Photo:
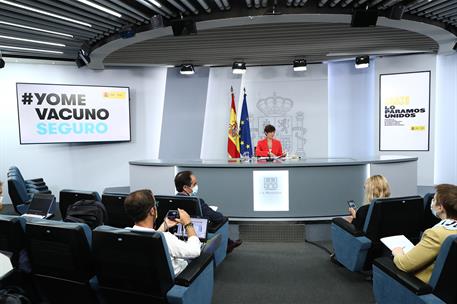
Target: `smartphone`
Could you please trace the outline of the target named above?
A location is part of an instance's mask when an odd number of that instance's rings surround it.
[[[169,210],[167,213],[167,218],[171,220],[179,219],[179,214],[178,210]]]
[[[347,203],[350,208],[354,208],[356,210],[358,208],[354,201],[355,200],[348,200]]]

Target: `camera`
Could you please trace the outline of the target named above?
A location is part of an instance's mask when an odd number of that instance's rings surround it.
[[[171,220],[179,219],[180,218],[179,213],[177,210],[169,210],[167,214],[167,218]]]

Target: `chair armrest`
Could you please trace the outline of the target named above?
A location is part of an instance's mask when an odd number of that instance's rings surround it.
[[[208,265],[213,261],[213,254],[209,253],[202,253],[199,257],[193,260],[175,279],[175,283],[179,285],[185,286],[189,286],[195,279],[206,267]]]
[[[343,218],[339,217],[337,218],[333,218],[332,221],[334,224],[346,231],[355,237],[364,236],[364,233],[361,231],[356,229],[353,225]]]
[[[33,179],[27,179],[26,182],[33,182],[44,183],[44,179],[42,178],[35,178]]]
[[[392,258],[388,257],[382,257],[374,260],[374,265],[376,266],[387,274],[401,284],[406,287],[417,295],[422,295],[427,294],[432,292],[432,287],[420,280],[412,274],[405,272],[397,268],[393,262]]]
[[[224,217],[224,220],[220,222],[214,223],[213,222],[209,223],[208,228],[207,228],[209,233],[213,233],[218,232],[216,231],[226,223],[228,222],[228,218],[226,217]]]

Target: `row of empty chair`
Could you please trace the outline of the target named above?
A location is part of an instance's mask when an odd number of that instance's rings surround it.
[[[457,303],[457,290],[453,287],[457,279],[457,236],[450,236],[443,244],[436,262],[430,283],[426,284],[418,279],[412,274],[406,273],[398,269],[393,263],[389,249],[383,245],[380,239],[384,237],[396,235],[404,235],[415,244],[419,241],[423,231],[432,227],[440,221],[430,212],[430,207],[434,194],[430,193],[421,198],[417,196],[383,199],[375,199],[370,205],[362,232],[355,230],[353,226],[343,218],[335,218],[332,222],[331,228],[332,234],[332,241],[336,260],[349,270],[354,271],[373,270],[373,287],[376,303]]]
[[[183,272],[175,277],[171,264],[171,260],[162,234],[157,232],[147,233],[140,233],[108,226],[101,226],[92,231],[86,224],[61,222],[48,220],[26,220],[19,216],[0,216],[0,250],[12,253],[14,270],[6,276],[6,280],[16,272],[25,272],[18,269],[29,260],[31,272],[29,275],[32,279],[40,299],[50,303],[194,303],[211,303],[214,275],[214,260],[212,254],[204,253],[198,258],[192,261]]]
[[[15,210],[18,214],[23,214],[27,212],[29,204],[32,198],[35,193],[51,193],[46,184],[43,178],[28,179],[24,179],[23,175],[17,167],[13,166],[8,169],[7,176],[8,190],[13,206]]]

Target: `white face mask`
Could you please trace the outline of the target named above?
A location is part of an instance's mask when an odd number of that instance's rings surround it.
[[[191,195],[196,196],[198,193],[198,184],[196,185],[192,188],[193,191]]]
[[[430,204],[430,209],[432,213],[435,217],[440,218],[437,211],[434,209],[435,201],[433,198],[431,205]]]

